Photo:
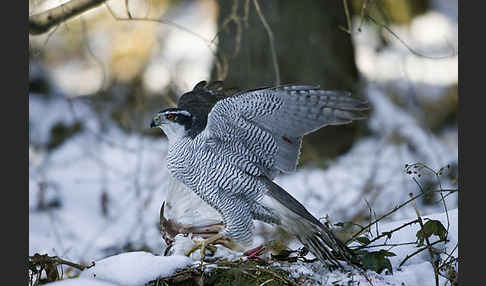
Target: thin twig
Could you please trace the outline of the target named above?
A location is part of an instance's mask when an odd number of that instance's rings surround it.
[[[444,167],[439,170],[440,171],[435,171],[435,170],[422,163],[414,163],[416,164],[406,165],[406,170],[411,173],[412,169],[417,169],[419,170],[424,169],[429,172],[433,174],[436,178],[439,185],[439,189],[438,191],[441,197],[441,200],[443,204],[446,215],[447,223],[447,234],[449,231],[450,225],[450,221],[447,206],[445,202],[445,197],[446,197],[457,190],[452,190],[448,189],[444,190],[442,187],[442,182],[441,184],[440,175],[441,175],[444,168]],[[423,193],[423,190],[421,184],[417,181],[415,177],[413,179]],[[443,194],[443,192],[450,192],[445,196]]]
[[[432,249],[431,244],[429,240],[428,236],[424,235],[425,240],[426,242],[426,246],[429,251],[429,253],[431,257],[431,261],[434,271],[434,275],[435,281],[436,286],[439,286],[438,269],[436,264],[434,261],[434,253]],[[414,208],[422,231],[424,229],[424,225],[420,214],[415,202],[416,201],[412,201],[412,204]],[[412,194],[409,194],[411,198],[412,196],[413,198]]]
[[[245,28],[248,28],[248,21],[250,4],[250,0],[245,0],[244,9],[244,13],[243,17],[238,15],[238,10],[239,4],[238,0],[233,0],[233,4],[231,9],[231,13],[222,21],[219,28],[217,32],[211,41],[213,44],[222,31],[226,29],[227,25],[233,22],[236,26],[235,44],[235,48],[233,52],[233,57],[239,54],[241,47],[241,42],[243,27],[242,22]]]
[[[263,286],[273,281],[274,281],[274,279],[270,279],[260,284],[259,286]]]
[[[131,19],[133,18],[129,10],[129,7],[128,0],[125,0],[125,7],[128,18]]]
[[[358,31],[361,32],[362,25],[364,21],[365,17],[364,16],[365,11],[366,11],[369,0],[365,0],[363,3],[362,7],[361,8],[360,15],[361,13],[361,19],[362,19],[358,28]]]
[[[425,246],[406,256],[404,260],[399,264],[398,268],[402,266],[407,260],[419,253],[429,248],[427,247],[429,246]],[[438,240],[430,244],[430,246],[432,246],[439,243],[444,242],[443,240]]]
[[[79,264],[59,258],[58,256],[49,256],[46,254],[41,255],[37,253],[32,256],[29,256],[28,260],[29,264],[36,265],[43,265],[48,264],[63,265],[61,264],[67,265],[82,271],[82,270],[91,268],[96,264],[93,261],[91,265],[85,265]]]
[[[442,201],[445,201],[446,198],[451,195],[458,191],[459,190],[454,190],[449,192],[444,196],[440,198],[442,199],[440,199],[436,202],[433,203],[438,203]],[[440,191],[439,191],[440,193],[442,192]]]
[[[256,9],[260,19],[266,30],[269,38],[271,55],[272,55],[272,59],[275,75],[275,85],[280,85],[280,75],[276,52],[274,42],[274,38],[273,31],[272,31],[263,14],[258,3],[258,0],[253,0],[254,5]]]
[[[448,210],[447,206],[445,202],[445,195],[444,197],[443,192],[439,192],[440,195],[442,200],[443,205],[446,215],[447,220],[447,224],[446,235],[449,233],[450,223],[449,217]],[[442,190],[442,185],[441,181],[439,177],[439,174],[436,173],[436,177],[438,181],[439,185],[439,189]]]
[[[458,243],[457,242],[455,246],[450,253],[445,253],[448,255],[446,259],[444,261],[438,268],[440,269],[444,267],[444,266],[448,264],[447,261],[451,258],[456,258],[452,256],[454,252],[458,247]]]
[[[101,70],[102,80],[99,89],[93,94],[97,94],[104,89],[105,86],[107,81],[106,70],[102,60],[99,59],[92,50],[90,46],[88,37],[87,36],[87,31],[86,22],[82,16],[80,16],[82,30],[82,34],[84,39],[83,43],[88,53]]]
[[[365,230],[367,229],[375,223],[377,223],[383,219],[387,217],[395,212],[399,209],[403,207],[411,202],[416,199],[434,191],[435,190],[430,190],[428,191],[422,192],[396,207],[392,210],[382,216],[364,227],[350,238],[350,239],[347,240],[346,244],[348,243],[358,236]]]
[[[122,145],[119,143],[110,139],[107,137],[91,129],[88,125],[84,125],[84,129],[89,133],[90,133],[97,139],[103,142],[111,147],[115,147],[131,153],[136,153],[136,149],[135,149]],[[75,121],[79,121],[79,117],[74,107],[73,101],[74,100],[65,96],[63,98],[67,101],[71,114]],[[124,172],[119,172],[122,173]]]
[[[212,43],[216,40],[219,35],[221,31],[225,30],[228,24],[232,22],[236,25],[235,46],[235,48],[233,52],[233,57],[237,55],[239,53],[241,46],[242,26],[241,22],[245,20],[239,16],[238,15],[238,8],[239,4],[238,0],[233,0],[233,4],[231,9],[231,13],[223,20],[217,32],[211,41]],[[247,27],[247,23],[246,21],[246,25]]]
[[[248,28],[248,20],[250,8],[250,0],[245,0],[244,13],[243,22],[245,23],[245,27]]]
[[[59,25],[56,25],[53,30],[49,32],[43,44],[42,43],[42,48],[38,51],[33,53],[33,57],[34,56],[36,57],[40,55],[40,51],[42,51],[46,47],[48,42],[59,27]]]
[[[367,245],[357,247],[360,249],[370,247],[375,247],[373,246],[369,246],[370,244],[379,239],[386,236],[390,236],[392,233],[397,231],[405,227],[415,223],[418,223],[418,219],[411,221],[400,226],[392,230],[388,231],[386,231],[382,233],[370,241]]]
[[[269,269],[266,269],[262,267],[258,266],[257,267],[260,271],[268,273],[277,278],[280,280],[281,280],[290,285],[296,285],[296,283],[288,279],[287,278],[277,274]]]
[[[347,26],[347,28],[345,28],[341,26],[338,27],[345,32],[349,33],[347,34],[352,34],[352,27],[349,10],[347,2],[347,0],[343,0],[343,4],[346,18]]]
[[[396,243],[387,243],[372,245],[368,245],[360,246],[357,248],[356,248],[357,250],[370,248],[379,247],[388,247],[386,246],[395,247],[397,246],[410,245],[418,243],[415,240],[414,242]]]
[[[369,15],[367,15],[365,16],[377,25],[383,28],[387,31],[403,45],[413,54],[418,57],[437,60],[449,58],[456,56],[456,52],[454,48],[451,47],[452,51],[453,52],[449,55],[441,56],[429,56],[418,52],[412,48],[403,40],[392,30],[386,25],[378,22],[374,18]]]
[[[61,264],[67,265],[80,270],[88,269],[94,266],[95,266],[95,262],[93,261],[91,265],[83,265],[75,263],[62,259],[58,257],[55,257],[56,261],[60,264],[63,265]]]
[[[216,68],[219,75],[221,72],[221,70],[224,65],[224,61],[222,65],[219,52],[213,41],[209,40],[204,37],[181,25],[166,19],[156,19],[145,17],[144,18],[138,17],[133,17],[123,18],[118,16],[113,10],[108,3],[103,3],[112,17],[117,21],[131,21],[150,22],[168,25],[178,29],[187,33],[203,41],[206,45],[212,54],[216,62]]]
[[[365,199],[364,199],[369,209],[369,221],[371,222],[369,222],[371,225],[373,218],[372,213],[372,209],[367,200]],[[372,235],[371,228],[369,230],[369,234]],[[376,215],[375,218],[376,220]]]
[[[147,22],[151,22],[169,25],[194,36],[205,42],[208,46],[212,52],[214,52],[211,46],[213,43],[209,40],[200,35],[185,27],[181,25],[166,19],[141,18],[141,17],[124,18],[117,16],[115,12],[113,10],[109,5],[108,3],[104,3],[105,6],[113,18],[117,21],[134,21]]]

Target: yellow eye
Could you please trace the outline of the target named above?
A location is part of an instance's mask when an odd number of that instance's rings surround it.
[[[170,114],[166,115],[166,117],[167,119],[172,121],[173,119],[174,121],[175,116],[173,114]]]

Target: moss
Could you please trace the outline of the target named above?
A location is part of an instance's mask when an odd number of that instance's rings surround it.
[[[265,282],[270,286],[296,284],[289,273],[284,270],[254,261],[250,260],[243,263],[235,262],[217,262],[218,268],[209,271],[205,271],[201,274],[200,268],[187,268],[170,277],[162,279],[165,284],[172,285],[182,286],[199,285],[202,281],[204,285],[217,286],[229,285],[240,286],[258,286]],[[157,285],[157,281],[152,281],[148,285]]]
[[[285,281],[280,280],[272,273],[276,273],[280,276],[287,277],[290,275],[284,271],[280,269],[271,269],[270,272],[262,271],[255,267],[257,265],[242,265],[239,267],[235,267],[228,269],[216,269],[205,282],[208,285],[221,286],[225,285],[246,286],[257,286],[267,281],[272,280],[265,285],[282,285]]]

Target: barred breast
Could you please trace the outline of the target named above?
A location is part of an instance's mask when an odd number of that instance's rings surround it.
[[[168,164],[168,168],[172,175],[201,197],[207,203],[216,208],[223,200],[231,198],[240,194],[244,194],[248,201],[258,200],[261,195],[261,187],[257,186],[258,182],[254,180],[243,170],[237,166],[242,165],[239,161],[242,156],[236,156],[226,150],[215,150],[206,146],[197,140],[184,140],[184,138],[169,148],[169,152],[167,158]]]

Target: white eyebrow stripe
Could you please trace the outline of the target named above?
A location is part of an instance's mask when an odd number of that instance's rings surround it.
[[[182,114],[182,115],[190,117],[192,115],[189,112],[182,110],[178,111],[173,111],[165,112],[165,114]]]

